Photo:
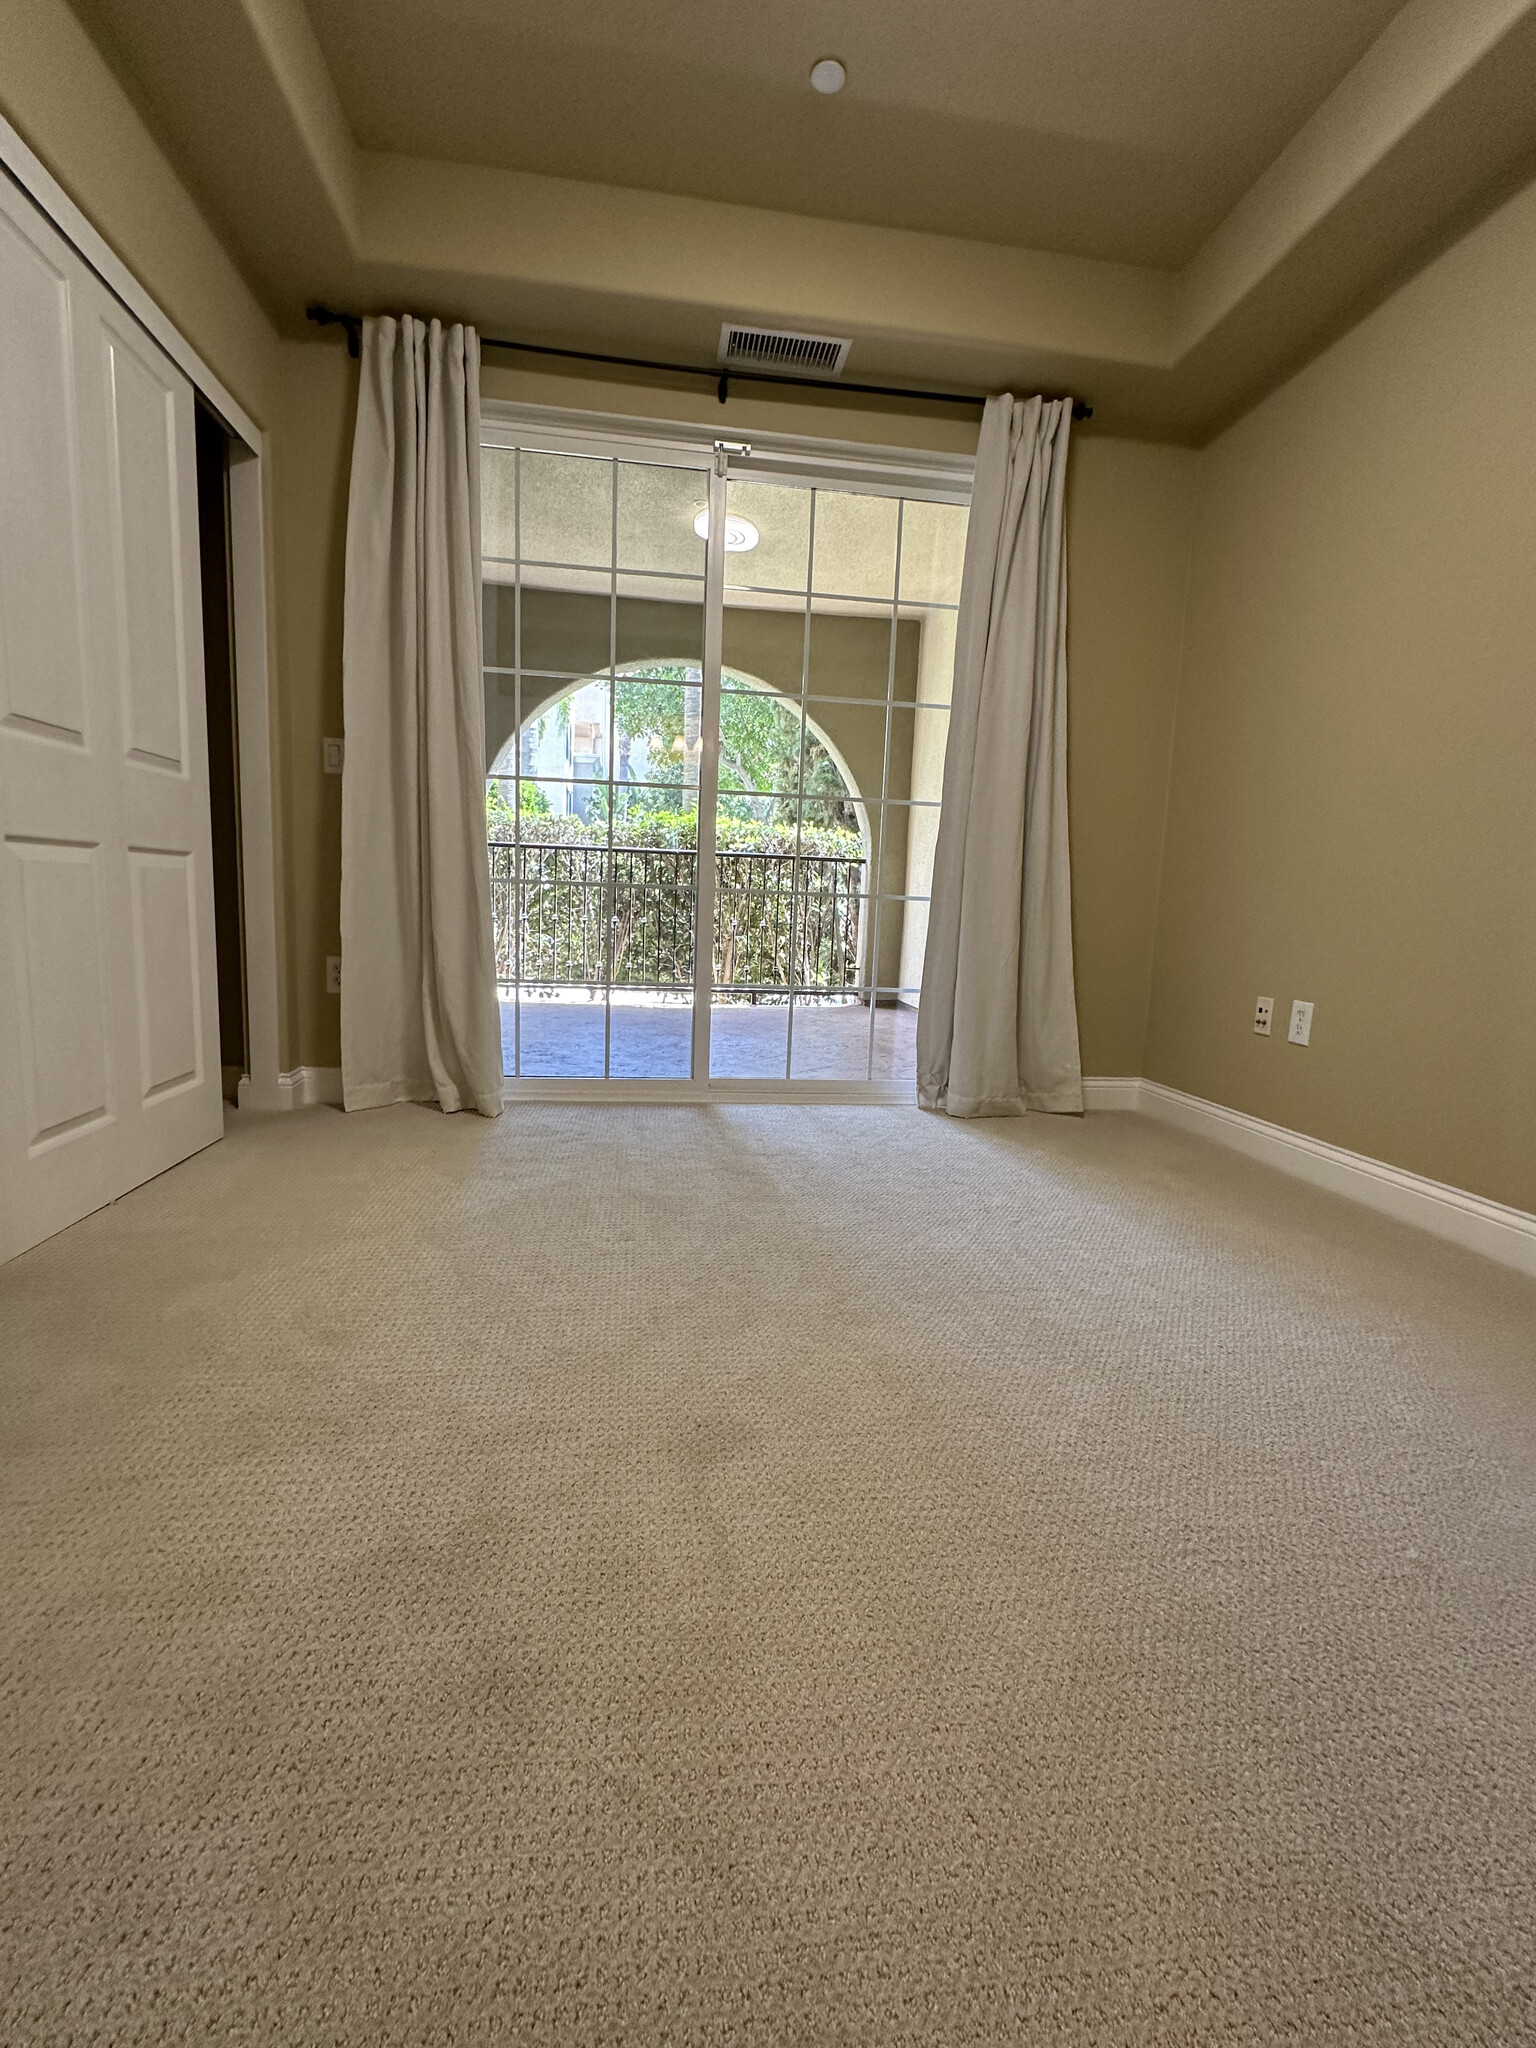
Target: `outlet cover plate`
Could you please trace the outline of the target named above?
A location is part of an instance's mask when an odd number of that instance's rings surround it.
[[[326,989],[328,994],[340,996],[341,991],[342,960],[340,956],[326,956]]]
[[[1272,1031],[1273,997],[1261,996],[1256,1000],[1253,1028],[1256,1034],[1270,1036]]]
[[[1313,1002],[1296,999],[1292,1004],[1288,1040],[1293,1045],[1304,1046],[1309,1045],[1314,1008]]]

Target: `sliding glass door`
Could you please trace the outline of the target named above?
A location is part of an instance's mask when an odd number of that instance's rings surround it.
[[[728,485],[724,586],[717,842],[721,895],[714,966],[711,1073],[812,1082],[913,1082],[916,1013],[953,662],[953,628],[966,526],[965,506],[892,494],[732,477]],[[760,848],[776,879],[769,891],[756,887],[749,859],[733,876],[731,848]]]
[[[618,1082],[654,1092],[911,1093],[917,996],[940,790],[966,511],[966,475],[909,461],[676,441],[491,417],[483,457],[488,826],[505,1070],[515,1089]],[[834,473],[825,483],[804,472],[818,460]]]

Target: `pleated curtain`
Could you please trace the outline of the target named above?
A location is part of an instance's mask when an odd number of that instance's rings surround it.
[[[1073,969],[1067,799],[1067,694],[1064,502],[1071,401],[1016,400],[1008,394],[988,400],[981,429],[957,623],[954,681],[917,1031],[918,1095],[923,1107],[962,1117],[1081,1111],[1083,1102]]]
[[[500,1114],[502,1059],[491,918],[486,838],[479,485],[479,341],[473,328],[405,317],[366,320],[348,512],[343,673],[345,744],[342,797],[341,1014],[343,1096],[348,1111],[411,1100]]]

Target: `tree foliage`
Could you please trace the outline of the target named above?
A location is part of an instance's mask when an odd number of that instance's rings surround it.
[[[797,786],[829,820],[856,832],[857,816],[845,781],[825,745],[807,725],[802,739],[800,711],[774,692],[755,687],[726,670],[721,700],[719,810],[721,817],[794,819]],[[681,664],[658,663],[616,680],[615,713],[621,778],[628,768],[628,750],[643,737],[646,743],[648,781],[681,785],[685,777],[685,743],[695,735],[687,730],[690,714],[697,721],[697,705],[689,707],[688,696],[698,694],[697,674]],[[648,793],[636,790],[633,801],[645,804]],[[655,808],[665,808],[664,799],[656,793]],[[658,681],[681,687],[657,689]]]

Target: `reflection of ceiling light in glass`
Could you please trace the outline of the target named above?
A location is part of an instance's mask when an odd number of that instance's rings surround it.
[[[753,523],[741,517],[728,514],[725,523],[725,548],[727,552],[744,552],[755,548],[759,542],[759,531]],[[698,514],[694,523],[694,531],[702,539],[708,540],[708,513],[706,509]]]

